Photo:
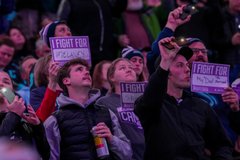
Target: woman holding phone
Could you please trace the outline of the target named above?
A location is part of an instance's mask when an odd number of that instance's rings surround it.
[[[14,94],[12,81],[8,74],[4,71],[0,71],[0,90],[6,93],[1,92],[0,95],[0,137],[6,137],[11,140],[20,143],[26,143],[36,148],[39,153],[44,160],[49,158],[49,146],[45,137],[44,128],[31,106],[28,106],[27,109],[28,113],[24,113],[26,107],[23,99],[17,96],[13,97],[13,101],[11,96]]]

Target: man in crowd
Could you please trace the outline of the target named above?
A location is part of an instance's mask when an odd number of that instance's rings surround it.
[[[209,149],[213,158],[217,159],[223,159],[228,160],[232,159],[231,144],[230,140],[228,139],[220,122],[217,116],[207,103],[198,98],[194,97],[183,89],[190,88],[190,70],[188,60],[192,57],[193,53],[191,49],[187,47],[180,48],[175,42],[172,42],[172,37],[161,40],[159,46],[161,53],[161,59],[159,67],[151,77],[148,85],[142,97],[136,101],[135,112],[138,116],[144,129],[145,136],[146,140],[145,159],[150,159],[154,160],[161,159],[210,159],[210,156],[207,155],[205,151],[205,146]],[[171,43],[175,49],[169,50],[162,46],[163,43]]]
[[[0,70],[4,70],[6,66],[10,63],[13,57],[14,53],[15,50],[13,41],[8,37],[6,36],[1,36],[0,39]]]
[[[100,90],[91,90],[92,80],[89,73],[89,68],[86,62],[80,59],[74,59],[64,64],[64,66],[58,71],[58,81],[59,85],[63,90],[65,92],[58,97],[57,102],[60,108],[51,116],[45,121],[45,125],[47,136],[51,149],[51,160],[63,159],[97,159],[97,155],[91,130],[94,126],[97,135],[107,140],[110,152],[110,159],[118,159],[126,160],[131,159],[132,153],[130,143],[121,130],[116,116],[110,111],[100,106],[95,105],[95,102],[100,95]]]

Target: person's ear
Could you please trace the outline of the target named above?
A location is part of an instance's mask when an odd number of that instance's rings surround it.
[[[69,77],[66,77],[62,80],[64,85],[70,85],[70,81]]]
[[[109,76],[109,80],[112,82],[116,81],[115,80],[114,75],[113,74]]]

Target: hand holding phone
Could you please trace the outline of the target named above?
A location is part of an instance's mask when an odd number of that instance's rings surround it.
[[[162,44],[163,46],[170,50],[174,49],[174,46],[170,43],[173,42],[177,43],[178,46],[182,46],[186,44],[187,42],[187,40],[185,38],[181,37],[182,38],[178,37],[180,38],[174,39],[173,38],[171,42],[163,43]]]
[[[22,116],[23,113],[26,108],[24,104],[24,100],[23,99],[18,97],[19,96],[15,96],[13,102],[7,105],[8,110],[15,113],[20,116]]]
[[[181,20],[185,20],[189,15],[193,15],[193,14],[197,13],[198,10],[197,10],[196,6],[192,4],[190,4],[186,5],[183,9],[183,11],[181,15],[180,13],[180,18]]]
[[[168,42],[166,43],[162,43],[163,46],[170,50],[174,49],[174,46],[170,43],[172,42]]]

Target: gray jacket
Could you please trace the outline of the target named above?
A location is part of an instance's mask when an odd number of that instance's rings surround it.
[[[108,141],[109,149],[117,155],[120,159],[125,160],[130,160],[132,156],[132,151],[130,142],[123,133],[121,129],[120,125],[116,116],[113,112],[109,110],[112,121],[112,126],[113,134],[112,132],[113,137],[111,141],[109,143]],[[59,160],[60,158],[60,146],[61,136],[58,125],[57,120],[55,116],[51,115],[44,123],[46,135],[51,151],[50,159],[53,160]],[[100,95],[100,91],[98,90],[91,90],[90,93],[90,97],[88,101],[84,104],[80,104],[72,99],[61,94],[57,99],[57,102],[60,108],[70,104],[76,104],[80,107],[86,108],[87,107],[92,103],[97,100],[97,99]]]

